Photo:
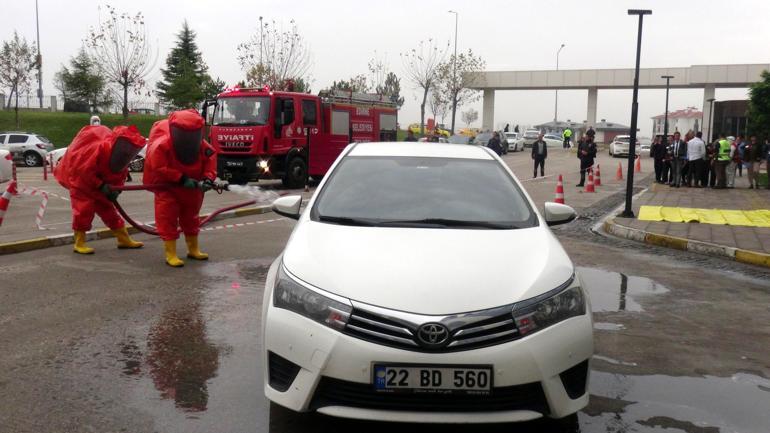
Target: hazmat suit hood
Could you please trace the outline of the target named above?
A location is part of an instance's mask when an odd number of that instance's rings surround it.
[[[169,129],[173,148],[177,159],[184,165],[190,165],[194,163],[198,160],[203,138],[203,132],[204,120],[194,109],[174,112],[169,116]]]
[[[144,146],[146,140],[141,135],[136,127],[132,125],[130,126],[118,126],[113,129],[113,138],[108,166],[113,173],[118,173],[126,169],[127,167]]]

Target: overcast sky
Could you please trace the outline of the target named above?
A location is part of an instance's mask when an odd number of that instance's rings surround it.
[[[392,70],[402,77],[402,93],[407,99],[398,119],[403,126],[419,120],[419,105],[413,85],[404,80],[399,54],[415,47],[420,40],[431,38],[444,42],[454,41],[454,16],[447,10],[459,11],[458,51],[472,49],[486,60],[488,70],[546,70],[555,68],[555,54],[561,43],[567,44],[560,54],[560,69],[613,68],[633,68],[636,38],[636,18],[626,15],[629,8],[653,9],[653,15],[645,18],[641,67],[677,67],[701,64],[770,63],[770,0],[584,0],[518,0],[514,1],[412,0],[363,1],[349,0],[306,1],[188,0],[130,0],[109,3],[126,12],[144,12],[147,29],[159,58],[150,82],[155,81],[184,19],[198,34],[198,43],[212,74],[232,84],[245,77],[236,60],[236,46],[257,32],[259,16],[287,24],[293,18],[313,51],[313,92],[329,86],[332,81],[367,71],[367,63],[376,51],[385,54]],[[39,0],[41,45],[44,62],[44,94],[56,94],[52,84],[53,75],[79,49],[89,27],[98,24],[97,6],[106,2],[87,0]],[[554,91],[508,91],[496,93],[495,120],[525,125],[549,121],[553,118]],[[35,39],[35,0],[0,0],[3,19],[0,39],[9,39],[15,29],[30,41]],[[598,119],[630,124],[631,90],[599,90]],[[644,135],[651,134],[651,116],[664,112],[664,90],[641,90],[640,95],[640,127]],[[586,120],[586,90],[559,93],[559,119]],[[702,90],[672,90],[670,106],[671,111],[689,106],[702,107]],[[717,100],[746,98],[746,89],[716,89]],[[472,105],[481,112],[481,102]]]

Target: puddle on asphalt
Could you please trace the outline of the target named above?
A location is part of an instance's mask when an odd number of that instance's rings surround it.
[[[593,355],[593,358],[597,360],[603,361],[614,365],[630,366],[634,367],[639,365],[638,364],[634,362],[629,362],[617,360],[606,356],[600,355]]]
[[[594,322],[594,329],[598,330],[609,331],[619,331],[625,329],[625,326],[621,324],[605,322]]]
[[[256,260],[222,263],[210,263],[201,268],[201,289],[190,293],[187,299],[168,308],[154,320],[121,343],[120,349],[123,375],[131,387],[131,402],[142,410],[151,414],[163,431],[189,431],[193,421],[196,431],[217,431],[218,419],[233,413],[246,414],[250,418],[236,421],[256,423],[267,416],[260,404],[263,384],[259,358],[259,314],[264,280],[270,265],[270,260]]]
[[[580,417],[581,431],[585,433],[604,432],[632,432],[683,431],[695,433],[740,432],[770,432],[770,393],[762,389],[770,386],[770,380],[746,373],[737,373],[730,377],[675,377],[663,375],[625,375],[596,371],[592,371],[590,387],[592,402]],[[603,411],[602,402],[624,402],[620,410],[609,408]]]
[[[589,295],[593,312],[613,312],[622,311],[639,312],[644,311],[638,300],[649,296],[663,294],[669,292],[668,288],[648,278],[628,275],[594,268],[578,267],[577,270]]]

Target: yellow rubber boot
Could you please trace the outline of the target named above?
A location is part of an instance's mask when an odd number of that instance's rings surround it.
[[[94,254],[94,249],[87,246],[85,242],[86,238],[86,235],[84,231],[74,231],[74,241],[75,241],[73,249],[75,253],[82,254]]]
[[[133,240],[129,235],[126,227],[122,227],[122,228],[112,231],[117,240],[117,244],[119,249],[134,249],[143,247],[144,243]]]
[[[200,252],[198,241],[198,236],[187,236],[185,237],[188,250],[187,257],[197,260],[208,260],[208,254]]]
[[[177,257],[176,248],[176,240],[168,240],[164,242],[165,254],[166,262],[169,266],[174,267],[180,267],[184,266],[184,262]]]

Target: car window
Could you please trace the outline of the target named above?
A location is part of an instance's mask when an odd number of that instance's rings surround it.
[[[19,135],[11,134],[13,135],[9,135],[8,143],[10,144],[25,143],[29,137],[25,135]]]
[[[49,139],[47,137],[40,135],[36,135],[37,139],[46,144],[51,143]]]
[[[417,221],[429,219],[440,219],[456,221],[482,221],[512,228],[531,227],[537,225],[537,219],[521,191],[506,170],[496,160],[485,160],[450,158],[402,157],[347,157],[341,161],[320,193],[310,217],[316,221],[337,217],[380,222],[407,221]]]
[[[0,145],[3,145],[5,143],[6,135],[0,135]]]

